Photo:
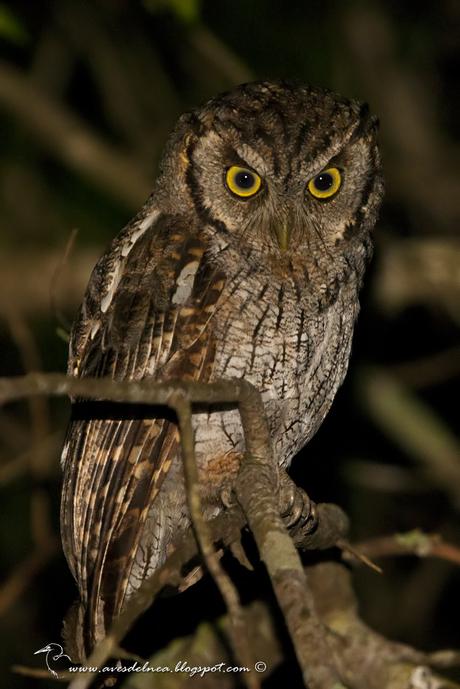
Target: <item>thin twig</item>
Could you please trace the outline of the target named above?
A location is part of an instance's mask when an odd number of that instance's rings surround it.
[[[436,534],[428,534],[418,529],[409,532],[385,536],[368,540],[364,542],[353,545],[355,549],[364,556],[375,558],[413,555],[421,558],[432,557],[448,561],[460,567],[460,547],[444,541],[440,535]],[[352,556],[356,557],[355,553],[351,553]]]
[[[61,683],[69,681],[75,677],[75,673],[65,672],[60,672],[58,678],[52,675],[49,670],[36,668],[20,665],[14,665],[10,668],[13,673],[28,677],[40,679],[45,679]]]
[[[51,277],[49,289],[50,289],[50,303],[51,311],[60,327],[67,333],[70,331],[70,324],[62,312],[59,305],[58,292],[59,283],[63,270],[66,266],[70,255],[74,247],[75,241],[78,233],[78,229],[74,228],[71,232],[65,244],[64,251]]]
[[[230,617],[230,637],[237,661],[242,666],[253,667],[254,659],[252,655],[250,641],[247,635],[247,628],[237,589],[222,567],[214,547],[210,528],[204,517],[200,492],[201,488],[195,456],[192,423],[192,411],[190,401],[179,393],[173,397],[170,401],[178,416],[184,472],[188,504],[192,523],[203,559],[225,602]],[[259,678],[253,673],[243,674],[243,680],[249,689],[258,689],[260,685]]]
[[[154,384],[150,381],[114,381],[109,378],[75,378],[57,373],[32,373],[22,376],[0,378],[0,404],[13,401],[27,397],[40,395],[77,397],[118,402],[146,404],[169,406],[170,400],[175,393],[183,391],[189,398],[192,403],[219,403],[238,404],[242,390],[253,386],[242,380],[233,379],[211,383],[189,382],[180,380]]]
[[[382,568],[375,564],[370,558],[370,557],[360,550],[359,547],[353,546],[347,541],[343,539],[339,539],[337,545],[343,552],[344,558],[351,557],[357,560],[379,574],[382,574],[383,572]]]

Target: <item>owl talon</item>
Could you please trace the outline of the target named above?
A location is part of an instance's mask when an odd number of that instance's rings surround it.
[[[233,488],[229,484],[222,489],[220,494],[220,498],[222,503],[227,510],[235,506],[237,502]]]
[[[310,501],[310,511],[307,517],[302,521],[301,525],[303,532],[305,535],[313,533],[316,529],[318,525],[318,512],[316,503]]]
[[[312,518],[314,505],[305,491],[297,486],[286,473],[282,473],[280,477],[281,484],[280,497],[281,506],[280,513],[288,529],[290,529],[295,526],[301,527],[304,529],[308,521],[312,519],[312,530],[316,522],[316,518]]]

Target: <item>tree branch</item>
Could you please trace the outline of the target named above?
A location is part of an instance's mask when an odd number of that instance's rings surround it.
[[[240,469],[235,486],[236,495],[247,517],[248,523],[258,547],[260,555],[266,566],[279,604],[285,619],[302,673],[305,685],[315,689],[329,689],[339,682],[332,653],[327,641],[324,629],[318,620],[307,577],[299,556],[280,516],[278,499],[279,477],[269,440],[270,436],[264,407],[260,395],[251,387],[244,390],[240,403],[241,419],[245,435],[247,456]]]
[[[347,686],[351,689],[404,689],[415,684],[424,672],[428,682],[437,680],[426,665],[448,666],[458,662],[458,652],[448,651],[426,655],[406,646],[388,641],[368,628],[358,617],[355,599],[350,587],[349,574],[342,564],[326,563],[308,567],[306,574],[292,540],[279,514],[279,473],[271,451],[269,431],[260,394],[244,380],[219,381],[212,384],[180,381],[154,384],[148,381],[120,383],[105,379],[77,379],[57,374],[32,374],[20,377],[0,379],[0,404],[34,395],[71,395],[75,397],[139,403],[166,405],[174,409],[179,417],[185,451],[189,462],[187,480],[193,484],[192,499],[196,488],[196,468],[193,464],[193,435],[191,431],[189,406],[193,403],[226,403],[239,405],[247,455],[236,480],[235,491],[242,509],[236,506],[205,525],[206,535],[203,541],[202,522],[195,530],[208,563],[210,544],[226,545],[238,540],[246,519],[265,563],[278,601],[286,622],[303,675],[305,686],[315,689]],[[190,531],[174,544],[175,549],[161,568],[143,582],[105,637],[95,648],[86,665],[101,667],[109,657],[117,654],[121,641],[136,619],[150,606],[158,592],[166,585],[180,586],[183,568],[197,553],[197,542]],[[318,505],[318,526],[314,534],[299,528],[295,538],[305,548],[326,548],[338,543],[346,533],[348,522],[342,511],[334,505]],[[86,689],[91,681],[91,675],[75,677],[71,685],[72,689]],[[437,685],[459,689],[459,685],[440,679]],[[192,518],[200,505],[191,503]],[[218,573],[218,584],[223,582]]]
[[[211,384],[177,381],[169,383],[133,382],[116,382],[105,379],[78,379],[56,374],[31,374],[18,378],[0,380],[0,402],[11,401],[25,396],[45,394],[101,399],[116,401],[166,405],[174,409],[180,418],[183,413],[179,399],[186,399],[190,403],[239,403],[247,454],[237,481],[236,491],[261,554],[270,574],[279,603],[287,622],[305,679],[308,671],[312,689],[332,686],[337,678],[328,665],[318,663],[318,657],[330,659],[330,652],[318,654],[318,648],[325,645],[324,633],[317,620],[306,577],[299,556],[279,515],[278,488],[278,473],[271,450],[269,432],[261,396],[254,387],[242,380],[221,381]],[[143,595],[134,597],[129,609],[130,617],[121,615],[108,635],[96,648],[89,661],[89,665],[99,665],[113,652],[116,642],[128,629],[133,617],[147,608]],[[153,578],[147,597],[152,600],[152,590],[167,582],[159,576],[165,572],[163,567]],[[78,678],[72,686],[80,689],[87,686],[86,678]]]

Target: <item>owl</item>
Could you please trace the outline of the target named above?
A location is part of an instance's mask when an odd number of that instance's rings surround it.
[[[371,233],[382,197],[383,185],[376,138],[377,120],[369,114],[368,107],[321,89],[281,82],[259,82],[242,85],[181,117],[168,142],[151,196],[137,215],[113,241],[95,267],[71,335],[68,374],[78,377],[109,377],[114,380],[189,381],[209,382],[221,379],[244,378],[260,390],[267,416],[275,455],[283,469],[315,433],[327,413],[346,372],[363,274],[371,252]],[[161,566],[177,537],[189,524],[177,423],[171,415],[140,406],[75,400],[62,458],[63,476],[61,522],[64,551],[80,592],[81,652],[88,654],[145,578]],[[209,407],[197,410],[192,420],[205,516],[210,519],[222,509],[221,494],[235,480],[245,448],[238,410]]]

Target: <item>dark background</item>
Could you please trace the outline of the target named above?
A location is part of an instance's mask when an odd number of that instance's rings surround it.
[[[182,0],[118,0],[35,2],[17,0],[0,4],[0,375],[17,375],[29,370],[64,371],[66,360],[66,335],[91,269],[107,242],[139,208],[151,187],[161,149],[177,116],[218,92],[253,78],[285,77],[324,86],[368,102],[381,121],[381,144],[388,191],[375,235],[376,253],[366,281],[349,374],[321,431],[294,462],[292,473],[316,501],[336,501],[350,513],[353,541],[420,528],[459,546],[460,462],[458,431],[460,276],[458,143],[455,139],[460,5],[453,0],[434,2],[361,1],[297,2]],[[49,681],[25,679],[8,674],[12,664],[44,666],[32,653],[50,641],[59,641],[62,618],[76,594],[58,543],[59,453],[69,411],[69,404],[64,399],[9,405],[0,412],[0,674],[11,688],[52,685]],[[353,576],[363,619],[386,635],[429,650],[459,644],[458,608],[459,569],[445,560],[407,557],[382,559],[383,576],[361,567]],[[193,630],[205,596],[213,616],[218,599],[206,593],[206,581],[197,592],[171,604],[175,612],[160,619],[165,638]],[[287,667],[277,677],[296,685]],[[64,261],[70,236],[74,245]],[[241,580],[251,591],[250,575]]]

